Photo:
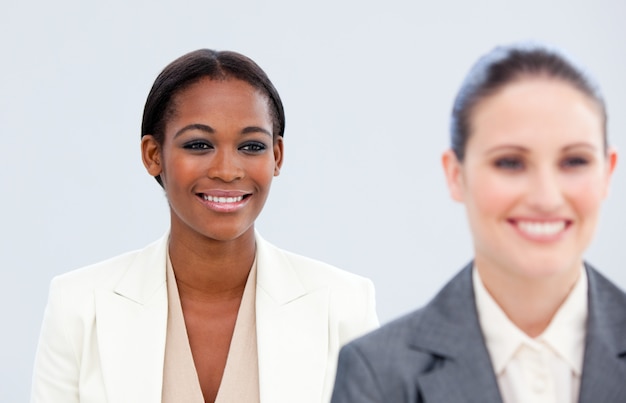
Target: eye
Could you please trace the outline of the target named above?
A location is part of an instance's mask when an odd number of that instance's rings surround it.
[[[520,158],[510,157],[503,157],[505,158],[500,158],[496,160],[494,164],[497,168],[507,170],[520,170],[524,168],[523,162]]]
[[[566,158],[562,161],[561,165],[566,168],[574,168],[584,166],[588,164],[589,164],[589,160],[587,158],[581,157],[569,157],[567,158]]]
[[[240,150],[250,153],[260,153],[266,150],[267,146],[264,144],[260,142],[249,142],[240,146]]]
[[[197,151],[212,149],[213,147],[211,144],[205,141],[201,141],[195,140],[196,141],[191,141],[184,144],[183,147],[185,149]]]

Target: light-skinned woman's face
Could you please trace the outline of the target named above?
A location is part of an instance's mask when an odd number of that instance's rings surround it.
[[[465,204],[474,244],[476,265],[488,269],[504,270],[511,275],[529,278],[538,278],[578,271],[581,266],[583,253],[589,244],[597,224],[600,206],[608,191],[610,177],[615,166],[617,157],[614,151],[605,152],[601,111],[591,98],[568,83],[545,77],[527,77],[508,84],[494,94],[479,101],[471,115],[471,133],[466,146],[465,160],[460,164],[451,151],[444,153],[443,161],[452,198]]]
[[[175,113],[167,122],[163,144],[159,146],[151,136],[145,136],[142,145],[144,162],[151,176],[160,175],[170,205],[172,220],[172,232],[194,234],[217,240],[232,240],[253,229],[254,222],[261,211],[267,198],[273,177],[278,175],[282,160],[282,137],[274,140],[272,131],[273,125],[266,96],[247,83],[238,79],[214,80],[206,78],[192,85],[174,97]]]

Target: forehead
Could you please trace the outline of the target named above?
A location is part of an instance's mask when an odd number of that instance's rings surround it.
[[[601,110],[595,100],[571,84],[559,79],[544,77],[525,77],[508,84],[494,93],[486,96],[475,105],[470,118],[470,126],[471,134],[468,145],[480,146],[498,142],[528,143],[529,146],[539,146],[547,142],[569,142],[580,141],[603,142],[603,119]]]
[[[260,100],[267,102],[268,98],[264,93],[244,80],[229,77],[222,79],[215,79],[208,77],[204,77],[186,86],[182,89],[176,92],[172,98],[173,103],[180,104],[181,102],[196,101],[202,99],[208,102],[215,100],[221,101],[236,100],[240,101],[256,102]]]
[[[202,78],[181,90],[173,96],[171,103],[172,118],[176,118],[202,115],[207,116],[219,116],[235,118],[252,118],[270,120],[268,99],[266,95],[245,81],[233,78],[221,79]]]

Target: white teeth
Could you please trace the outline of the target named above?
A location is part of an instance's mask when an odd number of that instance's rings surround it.
[[[207,201],[218,203],[233,203],[241,201],[243,198],[243,196],[233,197],[217,197],[208,195],[204,195],[204,199]]]
[[[517,225],[524,232],[528,233],[529,235],[542,236],[547,236],[554,235],[562,231],[565,227],[565,222],[561,221],[546,223],[520,221]]]

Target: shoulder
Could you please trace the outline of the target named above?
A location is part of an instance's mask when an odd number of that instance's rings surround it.
[[[424,307],[400,317],[363,336],[358,338],[349,344],[349,348],[359,355],[366,361],[376,362],[375,366],[383,372],[396,368],[398,364],[398,360],[403,361],[409,352],[414,349],[414,345],[413,341],[420,338],[420,328],[423,323],[424,315],[428,313],[429,307]]]
[[[354,399],[349,399],[345,401],[418,401],[419,389],[417,383],[419,377],[437,365],[438,358],[429,352],[418,348],[413,342],[421,337],[420,329],[424,316],[429,308],[422,308],[397,319],[351,342],[342,348],[339,355],[334,401],[342,401],[343,396],[359,396]],[[366,396],[372,400],[360,399]],[[374,400],[371,396],[378,396]]]
[[[137,288],[141,290],[146,284],[151,285],[161,282],[159,271],[155,264],[159,259],[161,266],[165,267],[164,259],[159,258],[167,242],[167,235],[159,240],[141,249],[125,253],[100,262],[65,273],[54,278],[51,283],[41,333],[41,339],[44,344],[57,343],[61,340],[67,339],[72,346],[80,345],[93,331],[96,318],[97,303],[98,295],[114,295],[126,279],[128,283],[137,284]],[[165,269],[161,276],[165,278]]]
[[[389,322],[378,329],[350,343],[347,354],[358,355],[360,359],[371,363],[371,368],[385,377],[389,376],[404,378],[403,373],[408,371],[413,375],[419,374],[433,366],[435,362],[446,355],[446,350],[440,347],[451,343],[458,338],[464,338],[463,334],[478,330],[471,286],[471,264],[462,270],[441,289],[427,305]]]
[[[97,288],[113,287],[126,271],[136,260],[144,255],[154,253],[161,245],[164,241],[162,238],[142,248],[127,252],[90,265],[84,266],[54,277],[52,281],[51,287],[64,289],[64,291],[89,292]]]
[[[619,287],[589,264],[585,263],[587,271],[589,291],[589,308],[595,319],[601,319],[626,323],[626,293]]]
[[[593,266],[585,261],[585,266],[587,270],[588,280],[591,292],[595,292],[608,293],[610,297],[620,300],[626,304],[626,292],[606,277]]]
[[[53,286],[69,289],[78,288],[83,290],[101,286],[120,276],[123,271],[124,267],[127,267],[139,252],[138,250],[128,252],[102,261],[79,268],[73,270],[57,276],[52,280]]]
[[[257,235],[257,239],[264,254],[269,257],[274,263],[284,265],[293,270],[301,281],[309,287],[320,287],[324,286],[354,288],[373,287],[371,281],[364,277],[338,268],[332,265],[313,258],[308,257],[282,249],[265,240]]]
[[[378,321],[376,311],[374,284],[369,279],[346,271],[321,261],[283,250],[262,239],[257,234],[258,250],[258,275],[257,280],[261,288],[273,295],[282,295],[290,290],[296,292],[291,296],[317,293],[324,298],[327,304],[317,308],[327,310],[329,326],[334,329],[332,333],[340,345],[377,327]]]
[[[94,298],[96,291],[113,292],[130,270],[131,266],[135,268],[133,274],[139,282],[154,275],[150,273],[158,273],[153,264],[145,264],[145,262],[154,262],[163,251],[167,241],[167,236],[165,236],[141,249],[124,253],[106,260],[76,269],[60,275],[53,278],[50,285],[48,300],[48,309],[54,309],[58,312],[74,313],[80,315],[92,315],[94,310]],[[165,267],[165,260],[161,258],[162,266]]]

